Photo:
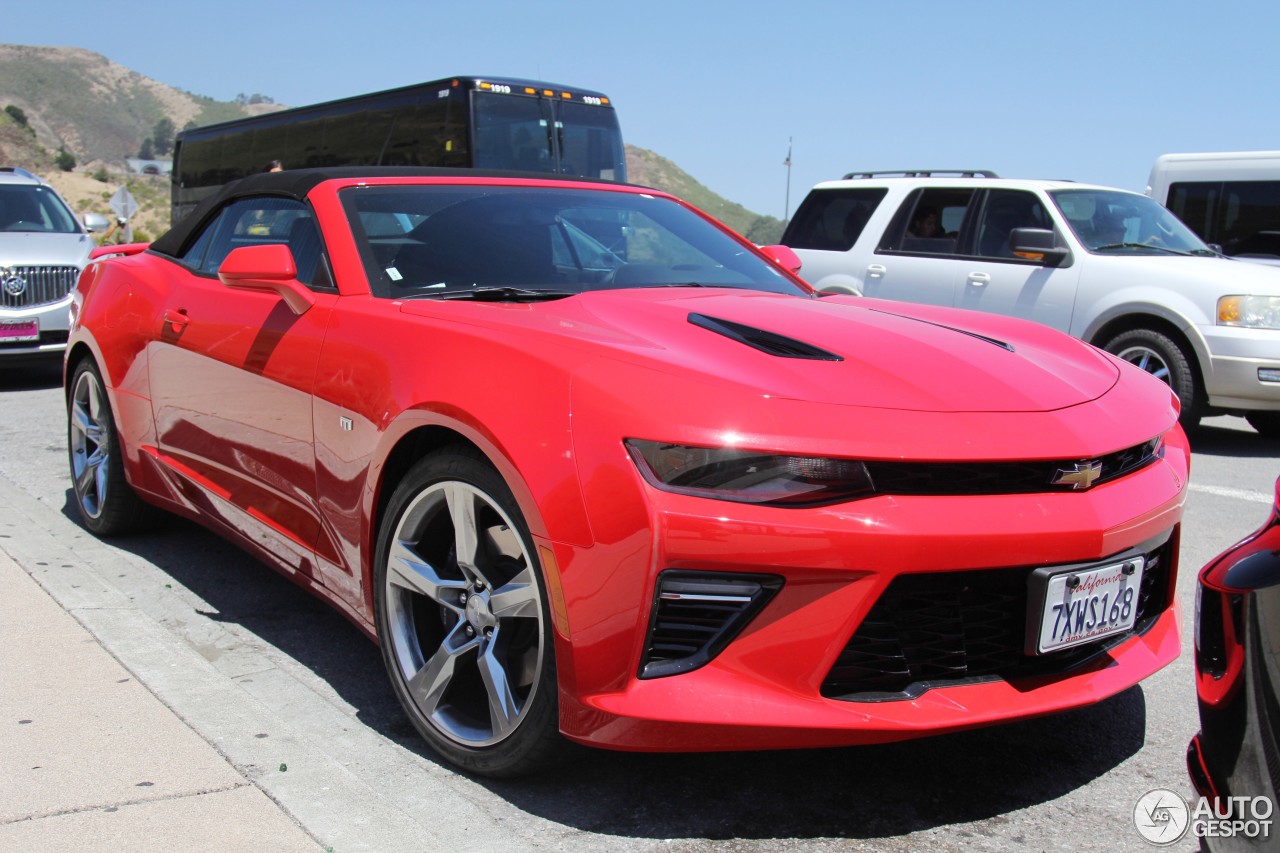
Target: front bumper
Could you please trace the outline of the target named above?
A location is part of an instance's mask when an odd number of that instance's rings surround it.
[[[1280,331],[1213,326],[1202,330],[1210,353],[1208,367],[1204,378],[1209,404],[1215,408],[1236,411],[1267,411],[1280,410],[1280,382],[1262,381],[1258,372],[1263,369],[1280,372]]]
[[[69,296],[54,303],[27,308],[0,308],[0,324],[8,324],[34,321],[38,324],[39,340],[14,341],[0,336],[0,362],[58,356],[66,350],[69,327],[69,314],[72,300]]]
[[[1173,585],[1177,570],[1177,531],[1183,508],[1188,457],[1185,443],[1167,446],[1165,458],[1128,477],[1081,493],[955,497],[885,497],[802,510],[731,504],[648,490],[650,533],[587,548],[555,545],[569,617],[557,648],[561,680],[561,728],[569,738],[598,746],[643,751],[799,748],[874,743],[917,737],[1047,714],[1095,703],[1129,688],[1177,658],[1181,648]],[[824,694],[824,686],[844,649],[890,584],[900,576],[1010,570],[1102,560],[1166,536],[1172,541],[1161,597],[1140,633],[1123,637],[1063,670],[1007,679],[997,676],[927,686],[891,701],[853,701]],[[712,661],[694,670],[660,678],[640,678],[654,586],[662,570],[778,575],[784,586]]]

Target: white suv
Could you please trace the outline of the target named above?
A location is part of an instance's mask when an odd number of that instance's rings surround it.
[[[999,179],[992,172],[972,171],[857,172],[816,186],[797,210],[782,239],[803,261],[802,275],[819,290],[958,307],[1028,318],[1065,331],[1139,365],[1168,382],[1182,401],[1184,426],[1193,426],[1207,414],[1242,414],[1261,434],[1280,438],[1280,269],[1235,261],[1213,252],[1174,215],[1148,197],[1116,189],[1059,181]]]
[[[30,172],[14,167],[0,167],[0,364],[60,354],[66,349],[71,293],[95,243],[53,187]]]

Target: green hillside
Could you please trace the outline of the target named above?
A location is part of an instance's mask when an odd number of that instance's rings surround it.
[[[115,63],[100,54],[77,48],[0,45],[0,108],[11,105],[23,110],[39,143],[52,152],[62,147],[73,154],[81,166],[96,162],[123,167],[123,158],[135,156],[160,119],[168,118],[176,128],[237,118],[275,108],[269,105],[251,106],[219,101],[174,89]]]
[[[715,217],[756,243],[766,244],[779,242],[784,225],[781,220],[755,213],[714,193],[670,161],[649,150],[627,144],[626,155],[629,182],[656,188],[680,197]]]

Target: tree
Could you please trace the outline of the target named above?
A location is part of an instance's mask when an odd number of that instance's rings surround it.
[[[166,156],[173,150],[176,131],[173,123],[169,118],[165,117],[156,122],[152,135],[152,141],[155,154],[160,157]]]
[[[151,137],[147,137],[142,141],[138,155],[139,159],[150,160],[155,158],[153,147],[153,141]]]
[[[780,242],[786,223],[773,217],[763,215],[756,218],[748,227],[744,235],[751,241],[761,245],[776,244]]]
[[[76,167],[76,159],[70,152],[66,151],[64,147],[60,147],[55,159],[55,164],[58,169],[65,172],[70,172]]]
[[[17,125],[25,127],[28,127],[28,120],[24,111],[15,105],[9,104],[4,109],[5,113],[9,115]]]

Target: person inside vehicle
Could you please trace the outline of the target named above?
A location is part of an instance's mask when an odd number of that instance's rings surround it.
[[[1126,242],[1127,227],[1123,211],[1102,209],[1095,215],[1093,231],[1094,237],[1094,248],[1111,245],[1118,245]]]
[[[909,233],[913,236],[924,238],[936,238],[945,236],[940,224],[939,214],[936,209],[927,206],[917,209],[908,228]]]

